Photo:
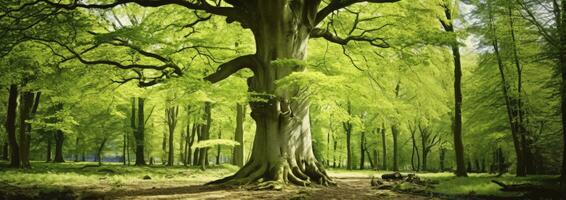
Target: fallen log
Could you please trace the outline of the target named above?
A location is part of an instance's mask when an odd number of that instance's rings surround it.
[[[490,181],[502,187],[500,190],[502,191],[517,192],[522,192],[538,190],[539,190],[543,188],[538,185],[530,184],[529,183],[519,184],[515,184],[509,185],[497,180]]]
[[[396,172],[388,174],[383,174],[382,177],[382,179],[389,180],[399,180],[403,179],[403,177],[400,172]]]

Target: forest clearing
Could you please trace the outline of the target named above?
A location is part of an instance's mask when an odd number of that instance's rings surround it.
[[[564,199],[566,191],[566,0],[0,0],[0,179],[0,199]]]

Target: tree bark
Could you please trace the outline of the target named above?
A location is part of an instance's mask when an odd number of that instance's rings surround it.
[[[8,134],[8,142],[10,145],[10,166],[15,168],[19,168],[21,166],[20,161],[20,149],[17,141],[16,134],[16,110],[18,106],[18,85],[12,84],[10,88],[8,99],[8,108],[6,114],[6,131]]]
[[[410,128],[411,134],[412,147],[411,160],[411,166],[413,171],[419,171],[420,169],[420,157],[417,144],[415,135],[416,131],[417,130],[413,127]],[[417,160],[416,165],[414,160],[415,158],[415,154]]]
[[[78,134],[76,137],[75,143],[75,147],[74,156],[75,157],[74,162],[79,162],[80,146],[80,138]]]
[[[6,136],[6,140],[3,145],[2,150],[2,160],[7,160],[5,161],[9,160],[9,145],[7,141],[7,137]]]
[[[204,107],[204,113],[203,118],[206,122],[205,124],[201,126],[201,136],[199,140],[200,141],[204,141],[209,139],[209,133],[211,125],[212,119],[211,112],[212,106],[210,102],[205,102]],[[209,148],[207,147],[203,147],[205,148],[199,148],[199,162],[201,169],[205,170],[208,165],[208,152]]]
[[[337,148],[338,142],[333,136],[333,151],[334,149],[333,154],[333,162],[332,167],[335,168],[337,167],[336,162],[336,158]]]
[[[462,73],[461,58],[458,41],[456,37],[450,46],[451,47],[454,64],[454,109],[453,134],[454,146],[456,162],[456,170],[455,174],[460,177],[467,176],[466,169],[464,153],[464,148],[462,134],[462,109],[461,111],[462,101],[461,81]],[[455,20],[453,17],[453,12],[449,5],[445,5],[444,10],[446,21],[441,19],[440,21],[445,31],[449,33],[455,33],[453,21]]]
[[[439,155],[440,153],[439,158],[440,156],[439,161],[440,162],[439,167],[440,171],[443,172],[445,169],[445,161],[446,149],[442,147],[440,149]]]
[[[511,38],[513,54],[513,61],[514,61],[517,73],[517,95],[514,107],[516,111],[516,117],[518,121],[516,122],[517,126],[517,134],[520,136],[521,152],[523,159],[523,163],[517,167],[522,167],[521,174],[526,175],[528,171],[533,170],[529,167],[533,165],[527,164],[528,163],[532,163],[532,159],[529,157],[531,153],[530,147],[527,141],[527,129],[525,128],[524,119],[523,103],[522,98],[523,94],[522,85],[522,66],[520,62],[519,54],[515,35],[515,31],[513,15],[512,10],[512,4],[507,4],[507,11],[509,23],[509,27]]]
[[[174,164],[174,134],[178,119],[178,114],[179,108],[180,107],[176,106],[175,107],[171,107],[166,109],[166,114],[169,133],[168,144],[168,160],[167,165],[169,166],[173,166]]]
[[[382,168],[383,170],[387,170],[388,169],[387,164],[387,154],[386,137],[386,130],[385,125],[386,124],[382,123],[381,133],[382,147]]]
[[[137,121],[138,121],[136,130],[134,133],[136,145],[136,160],[135,165],[137,166],[141,166],[146,165],[144,153],[144,130],[145,126],[144,103],[144,98],[138,97],[138,108]],[[133,99],[132,116],[133,118],[135,114],[135,99]]]
[[[54,136],[54,134],[50,131],[46,133],[47,135],[46,155],[46,162],[51,162],[52,160],[52,140]]]
[[[55,135],[55,156],[53,161],[56,163],[60,163],[64,162],[63,153],[63,146],[65,137],[64,133],[60,130],[56,130]]]
[[[393,171],[399,171],[398,162],[398,136],[399,134],[398,125],[396,124],[392,126],[391,127],[393,142]]]
[[[216,161],[216,165],[219,165],[220,163],[221,149],[221,145],[217,145],[217,150]],[[222,135],[221,126],[219,129],[218,139],[222,139]]]
[[[240,104],[238,103],[236,106],[236,122],[235,137],[235,141],[239,143],[239,145],[235,146],[234,149],[232,159],[234,165],[241,167],[244,165],[244,141],[243,136],[244,132],[243,127],[245,116],[246,105]]]
[[[362,132],[360,135],[360,164],[359,168],[360,170],[364,169],[365,161],[365,132]]]
[[[280,188],[280,184],[288,182],[300,185],[310,184],[310,179],[326,185],[331,180],[326,174],[321,163],[317,161],[313,153],[310,126],[308,97],[298,88],[278,88],[274,81],[287,76],[293,72],[303,71],[305,67],[298,63],[284,63],[272,62],[281,59],[291,59],[301,61],[305,59],[308,40],[313,24],[317,9],[317,3],[309,1],[257,1],[256,20],[250,26],[256,42],[256,53],[253,57],[253,65],[254,76],[248,79],[248,89],[256,94],[268,94],[255,96],[266,100],[250,102],[251,116],[256,122],[256,132],[250,161],[234,175],[214,183],[229,181],[240,183],[246,183],[253,182],[261,178],[267,182],[264,188]]]
[[[103,157],[102,155],[104,147],[106,143],[108,138],[106,136],[102,141],[97,149],[96,154],[96,160],[98,161],[98,165],[100,166],[102,165]]]
[[[129,159],[128,156],[129,149],[128,146],[129,145],[128,140],[128,131],[125,131],[123,134],[123,140],[122,157],[123,165],[127,165],[129,164],[128,159]],[[78,160],[78,153],[77,155],[77,162]],[[78,136],[77,138],[77,144],[78,142]]]
[[[200,153],[200,149],[198,148],[196,148],[193,155],[193,165],[198,166],[200,166],[200,157],[199,159]],[[197,140],[195,140],[199,142],[203,139],[201,137],[202,128],[202,124],[195,124],[194,129],[195,127]]]
[[[516,176],[526,176],[526,172],[524,163],[524,159],[520,142],[520,137],[518,131],[518,125],[514,119],[516,115],[512,105],[513,105],[509,90],[509,84],[506,78],[505,71],[505,67],[500,51],[495,22],[495,17],[493,14],[492,8],[490,3],[488,3],[489,26],[491,33],[492,40],[492,44],[497,61],[499,73],[501,79],[502,85],[502,90],[505,102],[508,118],[511,130],[514,147],[517,159]]]
[[[182,130],[181,131],[181,136],[179,140],[179,158],[182,160],[180,160],[183,165],[186,165],[186,159],[185,155],[186,149],[186,138],[187,136],[185,135],[186,131]]]
[[[32,118],[34,112],[37,108],[35,104],[39,102],[39,92],[37,96],[32,92],[27,92],[22,92],[20,103],[20,112],[19,123],[20,127],[19,132],[19,144],[21,168],[27,169],[31,168],[29,157],[30,147],[31,129],[31,125],[26,121]]]
[[[561,89],[561,108],[562,122],[563,144],[563,153],[561,177],[561,190],[563,191],[563,195],[566,196],[566,0],[561,0],[561,6],[558,23],[556,23],[560,25],[558,28],[560,35],[559,55],[559,60],[562,78]]]
[[[346,166],[347,170],[352,170],[353,168],[353,163],[351,145],[351,137],[353,126],[351,123],[352,122],[346,121],[348,122],[343,122],[343,126],[346,134],[346,148],[347,152],[346,157],[347,161]],[[352,113],[352,110],[350,101],[348,101],[347,106],[347,110],[349,115],[353,114]]]

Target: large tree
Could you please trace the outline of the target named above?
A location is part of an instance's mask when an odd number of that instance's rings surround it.
[[[345,45],[352,41],[366,42],[374,46],[384,48],[389,46],[383,39],[375,36],[376,29],[363,31],[345,36],[339,36],[327,26],[321,26],[326,18],[349,6],[359,3],[392,3],[400,0],[334,0],[327,2],[319,0],[273,0],[269,1],[257,0],[234,0],[218,1],[213,4],[205,0],[118,0],[110,3],[93,1],[86,3],[78,1],[66,2],[58,2],[46,0],[38,0],[33,2],[22,4],[23,8],[35,5],[47,5],[60,9],[73,10],[78,8],[95,9],[109,9],[126,4],[136,4],[143,7],[157,7],[172,5],[187,8],[188,12],[201,11],[214,15],[225,17],[228,23],[237,22],[243,27],[251,30],[255,41],[255,53],[238,57],[220,65],[214,73],[208,75],[204,79],[212,83],[218,82],[245,68],[250,69],[254,74],[247,82],[250,91],[263,101],[250,101],[251,115],[256,123],[256,133],[250,161],[235,174],[214,183],[232,183],[239,184],[253,182],[262,178],[266,181],[265,187],[279,187],[281,183],[289,182],[301,185],[310,184],[310,179],[322,184],[333,183],[313,154],[311,138],[308,95],[297,88],[279,88],[276,81],[293,73],[304,71],[306,66],[302,61],[306,59],[306,52],[309,38],[323,38],[334,43]],[[146,77],[138,77],[141,86],[147,86],[174,75],[182,75],[184,71],[169,58],[142,49],[127,42],[116,40],[112,40],[107,43],[117,46],[127,46],[147,57],[156,59],[164,63],[163,65],[145,65],[135,63],[128,65],[108,60],[90,60],[81,56],[86,50],[79,52],[60,42],[55,42],[64,47],[83,64],[97,64],[110,65],[125,69],[152,69],[165,71],[166,75],[150,80]],[[359,20],[351,23],[357,25]]]

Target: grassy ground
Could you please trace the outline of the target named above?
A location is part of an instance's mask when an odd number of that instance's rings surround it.
[[[55,164],[51,163],[37,162],[32,162],[33,170],[10,169],[5,167],[7,163],[0,163],[0,199],[8,197],[23,199],[30,199],[49,196],[53,199],[73,199],[77,197],[76,191],[80,191],[79,197],[88,197],[92,194],[112,194],[124,197],[137,193],[152,197],[168,191],[177,195],[187,190],[210,190],[201,186],[205,183],[231,174],[237,171],[237,167],[229,165],[212,166],[209,170],[203,171],[197,168],[180,166],[173,167],[153,166],[140,167],[132,166],[124,166],[119,163],[106,163],[100,167],[83,167],[89,165],[93,165],[97,163],[81,162],[71,162]],[[498,180],[508,184],[528,183],[539,184],[554,184],[557,176],[533,176],[520,178],[509,175],[498,177],[488,174],[470,174],[470,177],[464,178],[456,177],[450,173],[419,173],[418,176],[425,179],[435,180],[440,182],[432,188],[428,188],[426,192],[430,194],[440,194],[444,196],[460,197],[467,196],[512,197],[522,196],[522,193],[501,192],[499,186],[491,182],[491,180]],[[384,195],[384,193],[376,193],[370,186],[370,176],[380,177],[385,171],[360,170],[350,171],[339,169],[329,170],[330,175],[341,182],[345,187],[341,188],[342,193],[355,189],[359,192],[368,190],[367,197],[374,195]],[[260,195],[268,195],[273,198],[287,199],[290,197],[280,193],[251,193],[247,191],[227,191],[238,197],[242,195],[250,195],[250,199],[256,198]],[[330,189],[318,188],[305,193],[319,193],[323,195],[338,189]],[[402,191],[410,191],[412,187],[402,185],[398,189]],[[294,191],[306,192],[299,188]],[[147,180],[143,178],[147,176],[152,179]],[[406,197],[402,198],[410,199],[415,197]],[[402,199],[399,195],[394,198]],[[75,196],[61,196],[70,194]],[[353,198],[357,194],[351,194]]]
[[[497,180],[509,185],[512,184],[519,184],[528,183],[538,185],[544,185],[549,187],[558,189],[558,176],[552,175],[537,175],[525,177],[517,177],[511,174],[507,174],[497,177],[493,174],[481,173],[470,173],[468,177],[456,177],[453,173],[445,172],[440,173],[416,173],[420,178],[428,180],[438,181],[438,184],[432,187],[427,189],[427,192],[432,193],[440,194],[448,196],[480,196],[503,197],[518,197],[524,194],[520,192],[508,192],[500,191],[501,187],[491,181],[493,180]],[[342,176],[353,175],[371,177],[381,177],[382,174],[387,173],[393,173],[390,171],[379,171],[363,170],[349,171],[341,169],[336,169],[331,171],[338,176]],[[397,189],[410,191],[411,189],[410,185],[402,186]],[[412,172],[407,172],[401,174],[414,173]]]

